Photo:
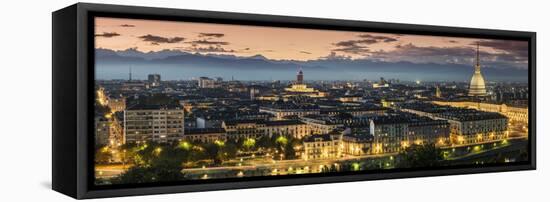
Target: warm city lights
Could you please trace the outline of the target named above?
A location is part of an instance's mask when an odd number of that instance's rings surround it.
[[[144,183],[174,181],[215,181],[220,179],[291,175],[374,172],[413,168],[418,170],[459,166],[476,166],[528,161],[529,155],[528,147],[529,131],[529,90],[527,76],[527,43],[523,41],[404,34],[224,25],[218,24],[110,18],[96,18],[95,102],[94,107],[95,185]]]

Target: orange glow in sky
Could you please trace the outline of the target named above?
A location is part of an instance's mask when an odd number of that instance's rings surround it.
[[[270,59],[281,60],[313,60],[332,55],[354,58],[368,58],[377,53],[382,54],[386,52],[395,51],[396,47],[400,47],[414,44],[415,47],[460,48],[474,48],[474,43],[480,39],[414,35],[404,35],[377,33],[287,28],[219,24],[147,20],[112,18],[96,18],[96,47],[114,50],[122,50],[133,48],[143,52],[156,51],[167,49],[196,53],[228,54],[239,56],[251,56],[260,54]],[[480,47],[481,50],[490,53],[501,53],[504,51],[488,47]],[[393,40],[387,40],[383,38],[390,38]]]

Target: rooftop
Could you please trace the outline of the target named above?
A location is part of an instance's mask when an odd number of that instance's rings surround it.
[[[304,138],[303,142],[308,142],[325,141],[332,141],[333,139],[331,135],[327,134],[322,134],[320,135],[314,135],[308,136]]]
[[[298,120],[281,120],[279,121],[268,121],[264,123],[268,126],[273,126],[290,125],[297,125],[306,124]]]
[[[183,109],[181,105],[175,104],[143,104],[139,103],[127,107],[127,110],[157,110],[174,109]]]
[[[408,109],[430,113],[442,118],[459,121],[474,121],[478,120],[499,119],[507,119],[504,115],[494,112],[486,112],[473,109],[455,107],[438,105],[429,103],[423,103],[408,103],[401,106],[403,108]]]
[[[225,129],[221,128],[185,128],[184,133],[184,135],[193,135],[204,134],[221,133],[225,133]]]

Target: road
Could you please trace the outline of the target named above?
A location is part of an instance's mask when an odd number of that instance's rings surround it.
[[[397,155],[397,153],[386,153],[386,154],[351,156],[347,156],[336,159],[306,160],[301,159],[291,160],[274,160],[270,157],[243,158],[243,160],[235,159],[226,162],[234,165],[228,166],[208,167],[186,168],[181,171],[185,173],[198,175],[204,173],[212,173],[229,171],[233,172],[261,170],[270,170],[272,175],[281,175],[288,174],[289,171],[294,174],[309,173],[315,173],[320,172],[322,167],[356,160],[357,161],[363,161],[367,159],[374,159],[388,157]],[[467,151],[464,149],[468,148],[468,150],[465,154],[458,157],[454,157],[448,160],[459,160],[466,159],[470,156],[478,156],[483,153],[488,152],[486,155],[491,154],[489,151],[501,150],[504,146],[493,147],[487,146],[486,148],[474,153],[469,150],[471,148],[475,148],[480,145],[489,145],[494,143],[490,142],[481,144],[455,145],[443,148],[445,150],[454,152],[454,149]],[[100,165],[96,166],[96,176],[99,178],[106,179],[114,177],[120,174],[132,165],[115,164],[117,165]],[[527,137],[523,135],[521,136],[510,137],[506,140],[512,142],[525,140]],[[495,141],[494,144],[497,144],[502,141]]]

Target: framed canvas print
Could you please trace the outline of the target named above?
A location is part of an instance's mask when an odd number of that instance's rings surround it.
[[[88,198],[290,185],[524,170],[535,169],[535,32],[525,32],[294,17],[79,3],[53,13],[53,189],[76,198]]]

